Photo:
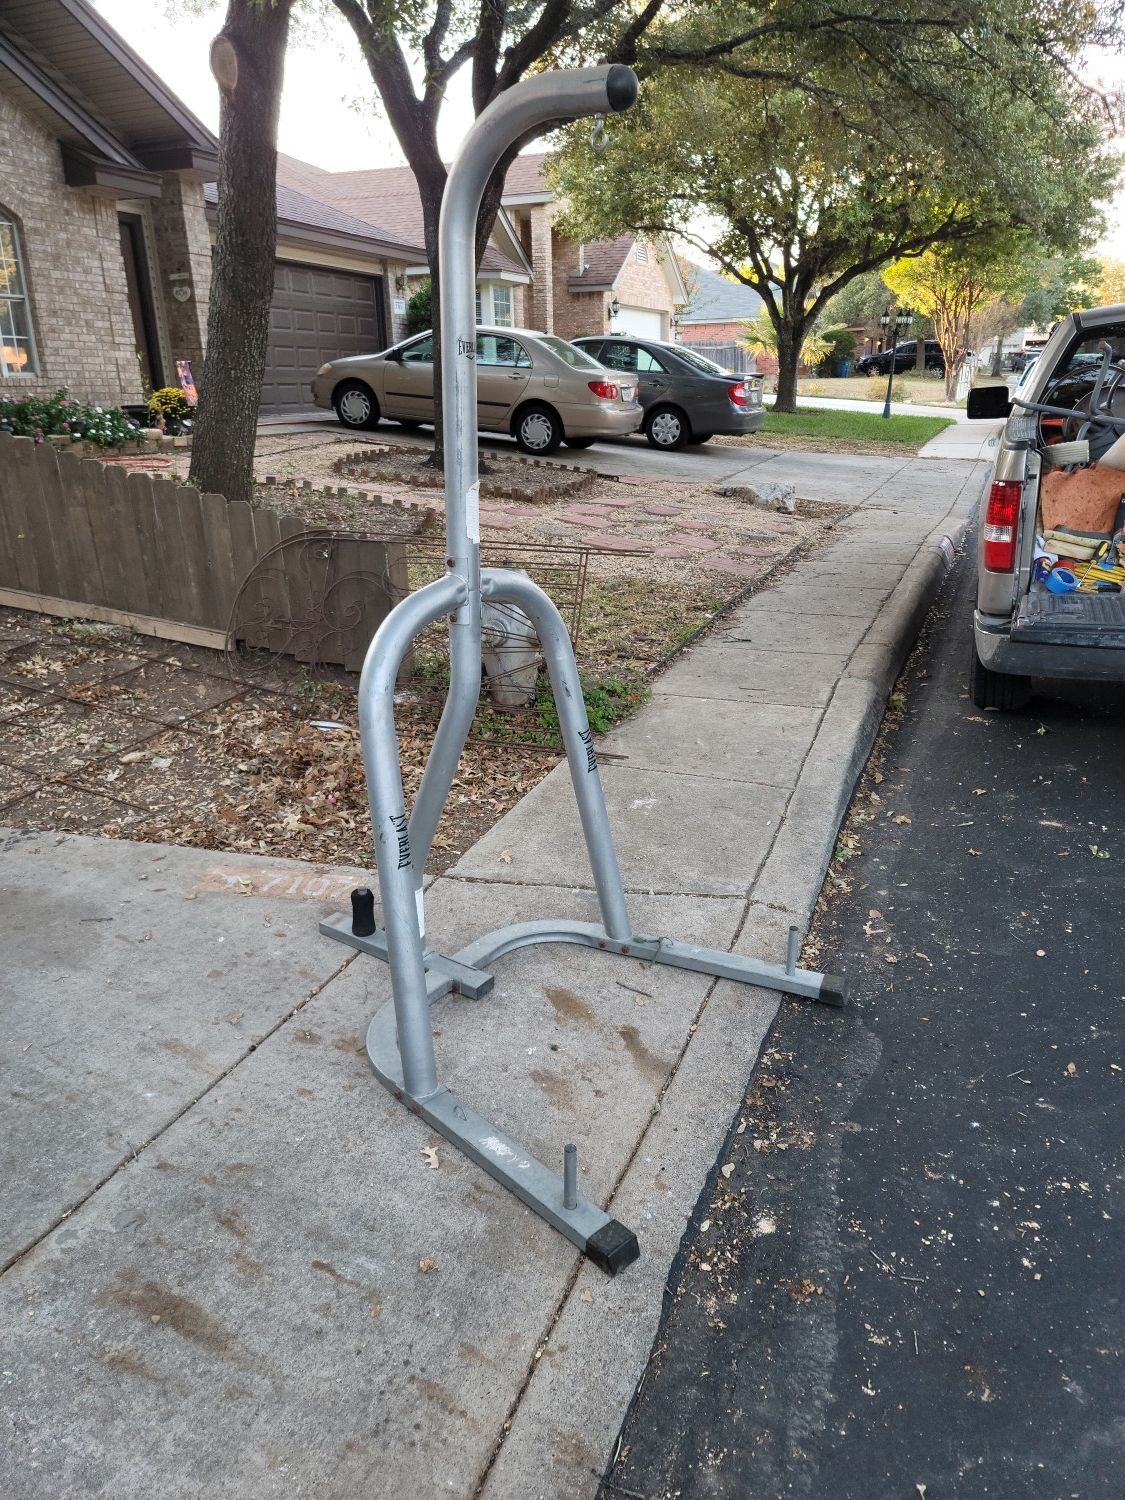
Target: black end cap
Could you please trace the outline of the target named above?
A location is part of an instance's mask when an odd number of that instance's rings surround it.
[[[846,999],[846,981],[844,977],[839,975],[825,974],[822,978],[822,982],[818,999],[822,1003],[837,1007],[844,1006]]]
[[[626,65],[615,64],[610,67],[606,80],[606,94],[609,108],[615,112],[625,111],[636,102],[639,90],[639,80],[634,71]]]
[[[611,1277],[638,1259],[640,1254],[639,1245],[635,1233],[616,1220],[611,1220],[587,1240],[586,1254],[595,1265]]]
[[[374,897],[372,891],[366,887],[354,888],[351,894],[352,916],[352,935],[359,937],[372,936],[376,931],[374,911]]]

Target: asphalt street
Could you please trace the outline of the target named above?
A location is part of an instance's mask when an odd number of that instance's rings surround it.
[[[1125,1086],[1122,767],[1125,762],[1125,691],[1049,685],[1019,716],[980,713],[966,695],[973,566],[960,561],[904,674],[903,692],[857,795],[815,930],[820,966],[846,972],[852,992],[843,1012],[787,1001],[769,1036],[668,1281],[663,1322],[648,1367],[609,1463],[600,1496],[837,1500],[1118,1500],[1125,1492],[1121,1103]]]

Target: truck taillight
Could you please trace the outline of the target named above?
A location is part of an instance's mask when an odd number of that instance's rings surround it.
[[[746,382],[740,382],[735,384],[730,385],[727,390],[728,397],[733,404],[739,406],[746,406],[748,397],[748,387]]]
[[[1014,571],[1019,508],[1023,485],[1017,481],[996,481],[991,485],[983,527],[983,565],[988,571],[1009,572]]]
[[[603,381],[590,381],[587,386],[598,398],[609,400],[617,400],[619,396],[619,390],[617,385],[611,382]]]

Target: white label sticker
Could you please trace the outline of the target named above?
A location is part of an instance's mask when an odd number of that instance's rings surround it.
[[[465,500],[466,522],[467,533],[470,540],[475,543],[479,543],[480,537],[479,499],[479,481],[471,486],[466,494]]]
[[[418,930],[421,937],[425,938],[425,922],[423,892],[421,888],[416,888],[415,894],[417,915]]]

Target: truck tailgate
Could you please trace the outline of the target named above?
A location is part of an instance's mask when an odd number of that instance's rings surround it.
[[[1019,642],[1120,649],[1125,647],[1125,594],[1074,593],[1058,595],[1037,591],[1023,598],[1011,632],[1012,642]]]

